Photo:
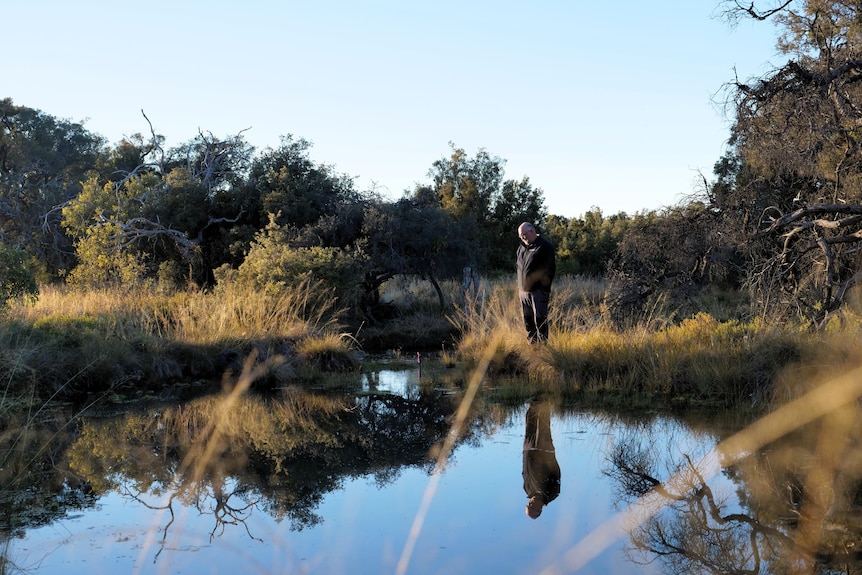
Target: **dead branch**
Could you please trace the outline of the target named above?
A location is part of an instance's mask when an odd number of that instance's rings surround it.
[[[776,7],[762,11],[758,11],[755,7],[755,3],[751,2],[747,7],[742,4],[737,0],[734,3],[739,10],[747,14],[753,18],[760,21],[766,20],[777,13],[786,9],[794,0],[785,0],[783,3]]]
[[[838,228],[847,226],[862,221],[862,204],[830,203],[819,203],[807,205],[787,214],[775,218],[767,228],[756,233],[753,238],[757,238],[769,235],[782,228],[788,227],[810,216],[820,216],[830,214],[846,214],[853,215],[852,219],[831,220],[828,224],[823,223],[822,227]],[[827,222],[817,217],[816,222]],[[772,210],[779,210],[773,207],[763,211]]]

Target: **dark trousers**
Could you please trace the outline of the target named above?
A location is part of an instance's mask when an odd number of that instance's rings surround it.
[[[535,290],[531,292],[523,292],[520,294],[525,327],[527,332],[528,340],[531,343],[547,341],[548,337],[548,313],[550,293],[543,290]]]

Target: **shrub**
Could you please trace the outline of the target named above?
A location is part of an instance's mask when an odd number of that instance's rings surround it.
[[[27,254],[22,250],[16,248],[0,245],[0,310],[5,309],[10,301],[18,298],[29,299],[35,299],[39,292],[35,279],[27,264]]]
[[[276,294],[286,288],[294,288],[303,284],[319,282],[326,288],[333,288],[341,306],[352,308],[358,306],[362,293],[363,270],[360,256],[350,251],[335,247],[304,247],[292,246],[287,240],[286,230],[271,222],[264,231],[259,234],[238,270],[237,281],[242,285]]]

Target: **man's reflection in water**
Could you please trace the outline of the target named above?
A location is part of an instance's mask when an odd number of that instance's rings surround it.
[[[526,428],[523,452],[523,470],[524,490],[529,500],[526,507],[527,516],[534,519],[540,516],[544,506],[554,500],[560,493],[561,472],[556,457],[550,429],[551,405],[548,401],[534,400],[529,406],[526,416]]]

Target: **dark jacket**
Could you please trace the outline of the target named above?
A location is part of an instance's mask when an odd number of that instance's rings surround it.
[[[538,236],[532,244],[526,245],[522,242],[517,251],[517,273],[518,287],[520,292],[529,292],[540,289],[549,293],[554,278],[556,269],[554,246],[542,236]]]

